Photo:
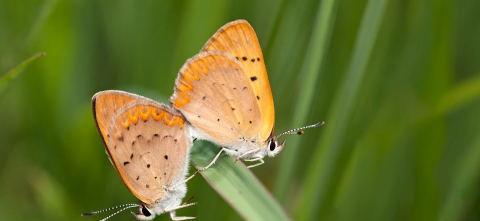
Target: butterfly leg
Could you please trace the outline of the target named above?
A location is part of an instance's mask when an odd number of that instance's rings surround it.
[[[263,158],[264,157],[259,157],[252,159],[247,159],[243,161],[246,161],[251,162],[256,161],[260,161],[259,163],[252,165],[247,166],[247,168],[252,168],[263,164],[264,163]]]
[[[201,169],[196,170],[199,171],[203,171],[207,169],[213,165],[217,160],[223,151],[224,151],[231,154],[235,154],[236,152],[232,150],[226,148],[222,148],[212,161],[205,167]]]
[[[163,210],[164,212],[169,213],[170,213],[170,217],[172,215],[172,212],[174,212],[180,209],[187,207],[192,206],[197,204],[197,202],[193,203],[185,204],[185,203],[181,205],[170,209],[169,206]],[[173,214],[174,216],[175,214],[175,213]]]
[[[176,211],[171,211],[170,213],[169,211],[171,219],[174,220],[185,220],[194,219],[197,217],[181,216],[177,217],[176,215]]]
[[[200,171],[198,170],[196,170],[193,174],[186,179],[177,183],[174,185],[165,189],[168,191],[172,191],[178,186],[189,181],[191,179]]]
[[[252,150],[248,151],[247,151],[236,158],[235,162],[239,161],[240,159],[246,156],[259,151],[261,149],[259,148],[255,149]]]

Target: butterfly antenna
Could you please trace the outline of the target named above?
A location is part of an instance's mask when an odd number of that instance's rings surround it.
[[[298,134],[300,135],[304,133],[303,130],[306,129],[314,127],[316,127],[320,126],[324,124],[324,121],[321,121],[321,122],[311,125],[303,127],[290,130],[280,134],[275,137],[278,138],[281,136],[291,134]]]
[[[138,204],[124,204],[122,205],[121,205],[105,209],[93,212],[85,213],[81,214],[81,216],[91,216],[108,211],[124,207],[123,209],[104,219],[102,220],[105,220],[118,213],[126,209],[133,207],[142,206]]]
[[[128,206],[124,208],[123,208],[116,212],[101,220],[99,221],[104,221],[112,217],[125,210],[130,208],[140,206],[138,205],[131,205],[133,206]]]

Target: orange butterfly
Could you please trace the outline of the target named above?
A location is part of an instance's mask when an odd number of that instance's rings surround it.
[[[223,147],[216,157],[205,169],[212,165],[223,151],[232,156],[247,161],[259,161],[259,163],[248,167],[254,167],[264,163],[263,158],[267,155],[273,157],[285,147],[285,141],[279,145],[278,137],[287,134],[300,134],[304,132],[294,132],[307,128],[321,126],[323,122],[289,131],[276,136],[272,135],[275,122],[275,113],[272,95],[261,49],[256,34],[248,22],[244,20],[238,20],[229,23],[220,28],[205,45],[199,54],[188,60],[181,69],[177,78],[171,102],[191,124],[195,128],[191,136],[213,142]]]
[[[138,207],[140,213],[131,213],[139,220],[151,220],[157,215],[168,212],[173,220],[192,219],[196,217],[176,217],[176,210],[196,204],[197,203],[181,204],[187,191],[186,182],[195,176],[196,172],[188,178],[185,178],[188,171],[189,159],[189,152],[192,145],[192,138],[190,134],[190,126],[178,112],[170,107],[140,96],[120,91],[103,91],[94,95],[92,99],[92,107],[95,123],[104,143],[107,155],[127,187],[142,203],[138,204],[127,204],[95,212],[82,214],[82,216],[89,216],[114,209],[121,208],[120,210],[105,218],[106,220],[124,210],[133,207]]]

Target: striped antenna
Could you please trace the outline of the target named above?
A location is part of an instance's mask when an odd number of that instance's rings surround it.
[[[303,127],[290,130],[280,134],[277,136],[275,137],[278,138],[283,135],[292,134],[299,134],[299,135],[303,134],[303,130],[306,129],[314,127],[316,127],[320,126],[324,124],[324,121],[321,121],[321,122],[311,125]]]
[[[121,205],[105,209],[93,212],[85,213],[81,214],[81,216],[91,216],[108,211],[120,208],[122,209],[107,217],[101,220],[102,221],[103,221],[119,213],[120,212],[125,210],[129,208],[141,206],[142,205],[136,204],[125,204]],[[123,208],[121,207],[125,207]]]

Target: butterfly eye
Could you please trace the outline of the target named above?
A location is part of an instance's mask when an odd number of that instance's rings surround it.
[[[270,143],[269,147],[270,145],[270,151],[274,151],[276,147],[276,142],[273,140],[271,140]]]
[[[151,216],[151,214],[145,206],[142,206],[142,214],[148,217],[149,216]]]

